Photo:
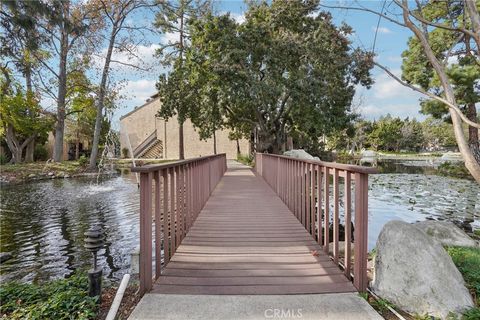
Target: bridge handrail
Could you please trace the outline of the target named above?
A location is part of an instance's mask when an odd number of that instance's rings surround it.
[[[205,204],[226,170],[226,154],[220,154],[196,158],[157,165],[148,165],[132,168],[132,172],[140,172],[140,255],[139,264],[140,296],[151,290],[154,281],[160,277],[163,267],[168,263]],[[154,258],[152,251],[153,236],[155,240]],[[152,265],[155,261],[155,278],[153,278]],[[152,228],[152,217],[155,217],[154,222]]]
[[[333,243],[332,258],[335,263],[341,265],[339,250],[340,218],[340,204],[339,181],[341,177],[344,182],[343,202],[345,245],[343,264],[344,273],[350,280],[352,265],[352,245],[353,239],[355,244],[355,259],[353,259],[353,281],[356,288],[360,291],[365,291],[367,287],[368,229],[368,175],[378,173],[375,168],[312,160],[307,160],[272,154],[255,153],[255,169],[273,189],[312,236],[323,248],[326,253],[330,253],[330,223],[333,230],[332,237]],[[333,201],[333,216],[330,215],[330,197]],[[354,187],[353,211],[354,215],[352,216],[352,187]],[[332,176],[333,186],[330,196],[330,176]],[[354,230],[352,239],[352,218],[354,222]],[[321,212],[318,208],[322,208]]]
[[[166,169],[178,166],[195,162],[220,156],[226,154],[218,154],[216,155],[212,155],[194,158],[182,160],[178,160],[165,163],[157,164],[150,164],[131,168],[131,172],[146,173],[150,172],[154,172],[160,170]]]

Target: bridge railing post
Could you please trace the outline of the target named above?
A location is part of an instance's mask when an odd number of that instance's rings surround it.
[[[197,158],[181,161],[158,165],[149,165],[132,168],[132,172],[140,172],[140,254],[139,269],[140,291],[141,296],[153,288],[153,281],[160,277],[164,265],[168,263],[173,255],[216,186],[226,171],[226,154],[217,155]],[[152,251],[153,239],[155,239],[154,260]],[[152,227],[152,217],[155,216],[154,231]],[[153,262],[155,262],[155,277],[153,273]],[[163,253],[163,266],[162,264],[162,251]]]
[[[352,268],[352,242],[355,246],[355,259],[353,259],[353,284],[360,291],[365,291],[368,285],[367,274],[368,240],[368,175],[376,173],[376,169],[359,166],[311,160],[299,159],[270,154],[255,153],[256,170],[286,204],[295,216],[323,249],[327,254],[331,254],[333,261],[344,269],[344,273],[350,280]],[[342,258],[340,254],[341,213],[343,213],[345,250]],[[343,195],[340,194],[341,181],[343,181],[344,189]],[[356,195],[352,198],[352,186]],[[343,211],[341,204],[341,196],[343,196]],[[354,214],[352,214],[352,199],[354,206]],[[352,235],[352,221],[354,221],[354,230]]]
[[[368,229],[368,174],[355,173],[355,229],[354,233],[355,241],[354,279],[354,286],[360,291],[365,291],[368,284],[367,275]]]
[[[140,284],[140,293],[142,294],[151,290],[152,286],[152,172],[141,173],[140,178],[140,188],[144,191],[140,193],[140,234],[142,235],[140,238],[140,264],[139,268]]]

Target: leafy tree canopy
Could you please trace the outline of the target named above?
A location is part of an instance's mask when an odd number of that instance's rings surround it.
[[[317,144],[321,136],[348,125],[354,117],[350,107],[357,83],[368,87],[373,83],[369,73],[372,55],[357,49],[352,50],[347,36],[353,31],[348,25],[335,26],[329,13],[318,11],[318,1],[296,1],[278,0],[271,2],[249,2],[244,23],[239,24],[227,14],[218,16],[208,14],[201,18],[192,20],[190,32],[191,45],[187,50],[185,64],[173,70],[169,77],[164,78],[163,83],[176,81],[177,85],[188,86],[190,95],[188,113],[194,123],[205,131],[205,124],[226,125],[244,133],[246,128],[257,133],[257,151],[280,152],[287,135],[306,138],[310,144]],[[167,93],[159,86],[164,105],[163,112],[170,109],[163,95]],[[206,137],[212,130],[206,130]]]
[[[432,27],[425,27],[429,42],[434,53],[438,60],[444,64],[446,73],[454,89],[455,99],[470,120],[477,121],[475,104],[480,102],[480,86],[478,82],[480,78],[480,59],[475,53],[477,49],[474,39],[459,30],[455,31],[456,27],[468,29],[471,23],[470,19],[466,16],[464,1],[454,1],[431,1],[416,10],[417,14],[422,14],[429,21],[443,25],[450,28]],[[444,97],[443,89],[437,74],[434,70],[425,53],[422,46],[416,37],[410,37],[408,44],[408,49],[403,52],[402,78],[412,84],[419,85],[422,89]],[[448,107],[437,100],[429,99],[421,99],[421,113],[431,115],[435,118],[449,120]],[[473,129],[471,134],[475,136],[470,138],[470,143],[478,143],[478,130]]]

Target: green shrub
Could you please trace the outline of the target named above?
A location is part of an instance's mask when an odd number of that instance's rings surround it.
[[[34,160],[37,161],[44,161],[48,160],[48,152],[45,146],[40,144],[36,144],[38,145],[35,145],[34,154]]]
[[[473,179],[471,175],[463,164],[455,164],[448,161],[447,161],[438,166],[438,173],[443,176],[459,178]]]
[[[368,292],[359,292],[359,296],[364,299],[368,302],[369,298]]]
[[[447,247],[446,249],[455,264],[465,280],[467,288],[472,292],[474,297],[478,300],[476,301],[477,307],[469,310],[464,313],[461,319],[464,320],[473,320],[480,319],[480,254],[480,248],[454,247]]]
[[[0,154],[0,165],[3,165],[7,163],[8,161],[6,156],[2,154]]]
[[[254,162],[254,158],[252,154],[248,155],[237,154],[237,161],[238,161],[243,164],[250,166],[253,166]]]
[[[477,308],[473,308],[465,312],[462,317],[462,320],[476,320],[480,319],[480,307],[475,307]]]
[[[389,310],[389,307],[393,309],[394,305],[388,301],[380,298],[380,299],[372,301],[371,304],[373,307],[382,313],[383,313]]]
[[[476,297],[480,297],[480,248],[453,247],[446,248],[454,263],[462,274],[468,288],[473,291]]]
[[[0,310],[1,314],[6,315],[5,319],[82,319],[80,320],[92,319],[96,317],[97,303],[96,305],[97,297],[92,298],[88,296],[88,280],[86,276],[81,274],[75,274],[69,278],[57,280],[46,283],[40,285],[11,282],[3,284],[0,289],[0,299],[1,303]]]
[[[122,148],[122,154],[123,158],[128,158],[129,156],[129,152],[128,148],[124,148],[126,147]]]
[[[85,167],[88,163],[88,158],[84,155],[83,155],[79,157],[78,161],[80,166]]]

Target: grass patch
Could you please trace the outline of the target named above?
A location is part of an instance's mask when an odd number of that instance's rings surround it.
[[[2,166],[1,171],[4,173],[12,173],[16,172],[27,171],[31,173],[40,173],[44,171],[46,172],[51,171],[58,171],[73,172],[77,171],[81,167],[79,161],[65,161],[60,163],[54,162],[49,163],[43,162],[24,163],[16,164],[7,164]]]
[[[388,311],[389,309],[394,307],[394,305],[388,301],[380,298],[380,299],[372,301],[371,304],[372,306],[382,314]]]
[[[448,161],[447,161],[443,163],[438,167],[438,174],[444,176],[458,178],[469,179],[473,179],[471,175],[464,165],[463,163],[454,164]]]
[[[76,161],[50,162],[47,163],[42,161],[42,162],[11,164],[2,165],[0,171],[1,175],[17,180],[25,180],[36,176],[37,177],[45,176],[49,173],[52,173],[56,176],[72,175],[85,172],[87,163]]]
[[[472,293],[475,299],[478,307],[480,302],[478,298],[480,297],[480,248],[454,247],[447,247],[446,249],[453,261],[456,266],[463,276],[465,280],[467,287]]]
[[[237,154],[237,161],[245,165],[252,166],[254,166],[254,159],[253,155],[249,155]]]
[[[378,151],[379,156],[380,155],[391,156],[409,156],[428,157],[440,157],[444,154],[443,153],[435,152],[426,152],[406,151],[401,152],[387,151],[382,151]]]
[[[55,280],[50,282],[40,284],[30,284],[15,282],[4,283],[0,288],[0,312],[3,319],[77,319],[82,320],[95,319],[97,310],[96,297],[93,298],[88,296],[88,280],[86,275],[80,274],[76,274],[66,279]]]
[[[480,248],[454,247],[447,247],[446,249],[455,264],[462,275],[465,281],[467,287],[470,291],[475,301],[476,307],[469,310],[463,315],[462,320],[480,319],[480,253]]]

